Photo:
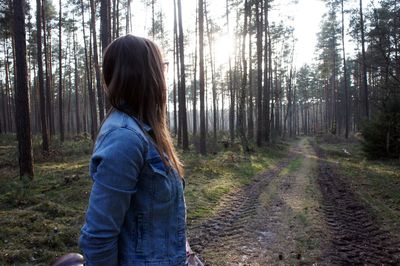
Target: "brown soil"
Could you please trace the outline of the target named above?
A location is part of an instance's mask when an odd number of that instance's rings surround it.
[[[327,223],[334,236],[331,243],[330,248],[326,254],[325,264],[342,265],[400,265],[400,243],[396,243],[388,233],[380,228],[374,216],[369,209],[369,207],[364,205],[349,188],[345,181],[338,174],[335,164],[329,163],[324,160],[325,156],[324,152],[314,144],[315,149],[320,158],[319,167],[319,183],[323,198],[323,209]]]
[[[319,260],[321,253],[319,249],[321,242],[316,236],[325,234],[321,216],[318,212],[317,195],[305,196],[308,186],[316,187],[309,176],[315,169],[315,159],[304,155],[311,152],[304,139],[292,148],[289,157],[281,162],[274,168],[257,176],[254,183],[227,195],[221,203],[219,212],[213,217],[200,223],[189,230],[189,240],[193,249],[198,253],[206,265],[267,265],[308,264]],[[296,160],[301,162],[300,166],[291,171],[287,171]],[[314,220],[316,224],[311,224],[308,220]],[[304,208],[309,208],[305,213]]]
[[[308,144],[308,139],[302,139],[294,144],[290,151],[290,155],[274,168],[256,176],[253,183],[229,193],[221,200],[218,210],[213,217],[196,223],[189,228],[189,241],[192,247],[206,265],[400,265],[400,244],[395,242],[388,233],[381,229],[368,208],[361,203],[335,170],[335,165],[326,161],[323,152],[313,143],[314,149]]]

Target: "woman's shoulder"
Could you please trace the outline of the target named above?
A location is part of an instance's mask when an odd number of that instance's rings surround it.
[[[100,145],[101,142],[109,135],[113,135],[114,137],[121,138],[127,142],[131,139],[142,142],[148,145],[147,139],[138,121],[134,118],[123,112],[117,110],[113,110],[104,121],[99,131],[98,136],[96,142],[96,146]]]
[[[117,110],[113,110],[107,117],[102,124],[98,136],[106,134],[117,129],[123,128],[127,129],[144,136],[144,134],[138,121],[133,117],[123,112]]]

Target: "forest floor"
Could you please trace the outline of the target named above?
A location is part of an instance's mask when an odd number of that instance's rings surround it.
[[[301,138],[256,150],[248,156],[238,152],[238,147],[224,148],[207,156],[200,156],[193,152],[181,154],[186,170],[186,199],[188,210],[188,236],[192,247],[207,265],[348,265],[367,264],[400,265],[400,165],[398,161],[369,161],[365,159],[358,142],[334,138],[320,137],[316,138]],[[0,141],[0,265],[6,264],[47,265],[57,257],[67,252],[78,251],[77,241],[84,217],[91,185],[88,175],[88,166],[91,150],[91,141],[81,136],[61,144],[57,139],[53,140],[51,157],[40,156],[39,140],[34,140],[35,178],[33,182],[22,183],[18,177],[15,144],[15,136],[1,136]]]
[[[63,143],[56,138],[52,140],[50,156],[45,157],[41,156],[39,136],[34,139],[35,176],[33,181],[23,183],[18,176],[16,141],[15,136],[9,136],[0,135],[0,265],[20,264],[33,265],[48,265],[58,257],[68,252],[79,252],[77,245],[80,229],[84,222],[84,216],[92,183],[88,173],[88,165],[92,148],[91,140],[83,136],[77,136]],[[247,185],[253,182],[253,177],[261,171],[274,167],[287,154],[289,143],[281,142],[272,147],[257,149],[249,156],[245,156],[240,153],[238,144],[232,147],[224,148],[221,142],[209,148],[214,150],[207,156],[201,156],[193,151],[182,153],[180,157],[184,161],[186,186],[185,192],[188,211],[188,227],[190,228],[194,221],[211,216],[223,196],[231,191]]]

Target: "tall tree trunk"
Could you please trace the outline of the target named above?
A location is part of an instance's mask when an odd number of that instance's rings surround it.
[[[96,103],[94,94],[92,86],[91,75],[91,65],[89,61],[90,59],[88,54],[86,41],[85,26],[84,13],[84,9],[83,0],[81,0],[82,23],[82,28],[83,34],[85,61],[85,68],[87,80],[87,88],[89,96],[90,107],[91,127],[91,134],[92,140],[95,140],[95,137],[97,129],[97,118]],[[89,38],[90,40],[90,35]]]
[[[204,11],[203,13],[204,4],[203,0],[199,0],[198,4],[199,14],[199,74],[200,96],[200,153],[204,155],[206,154],[206,131],[205,110],[205,89],[204,56]]]
[[[266,143],[270,141],[270,123],[269,119],[270,111],[270,90],[269,71],[268,62],[269,54],[268,50],[269,46],[269,38],[268,40],[269,32],[269,0],[264,0],[264,18],[265,22],[264,29],[265,34],[264,41],[264,82],[263,87],[264,91],[263,100],[263,113],[264,113],[263,117],[264,135]]]
[[[101,46],[103,54],[111,40],[111,20],[110,11],[111,13],[110,4],[110,0],[101,0],[100,13],[101,20],[100,21],[100,25],[101,33],[100,31],[101,39]],[[100,72],[98,65],[98,61],[99,57],[97,56],[97,51],[96,36],[93,37],[94,41],[93,42],[96,48],[95,50],[95,61],[96,71],[97,87],[97,91],[100,113],[100,120],[102,120],[104,116],[104,102],[107,112],[110,108],[110,104],[107,99],[104,99],[101,83]],[[97,65],[96,63],[97,60]]]
[[[249,84],[248,88],[249,88],[248,109],[248,138],[253,140],[254,136],[254,122],[253,111],[254,107],[253,100],[253,81],[252,60],[252,40],[251,35],[252,37],[251,26],[251,19],[252,15],[251,8],[251,4],[249,4],[249,27],[248,25],[249,31],[248,30],[249,40],[248,46],[249,62]]]
[[[62,65],[62,7],[61,0],[59,0],[59,84],[58,88],[59,110],[59,118],[60,138],[61,142],[65,141],[64,140],[64,121],[63,100],[63,92]]]
[[[42,40],[41,31],[42,33],[41,22],[42,17],[41,14],[42,9],[40,0],[36,0],[37,12],[37,50],[38,74],[38,81],[39,87],[38,85],[40,96],[40,106],[41,120],[42,142],[42,151],[44,155],[47,155],[49,151],[49,144],[47,127],[46,114],[45,98],[44,85],[43,74],[42,51]]]
[[[247,65],[245,49],[246,49],[246,38],[248,29],[247,20],[250,8],[247,0],[245,0],[244,7],[244,21],[242,41],[242,62],[243,66],[242,73],[242,84],[241,84],[238,114],[238,126],[241,143],[244,152],[249,152],[248,141],[246,136],[245,127],[246,127],[245,122],[245,106],[246,96],[247,74]]]
[[[95,71],[96,79],[97,97],[100,121],[103,121],[104,117],[104,100],[102,87],[101,82],[102,82],[100,74],[100,69],[98,57],[97,39],[96,28],[96,11],[95,2],[94,0],[90,0],[91,10],[91,25],[93,37],[93,48],[94,54],[93,52]]]
[[[182,144],[182,134],[181,117],[180,113],[177,108],[180,96],[179,96],[181,84],[179,61],[180,63],[179,56],[179,45],[178,26],[177,13],[176,0],[174,0],[174,56],[174,79],[176,78],[175,86],[174,91],[174,110],[175,126],[176,124],[175,131],[176,135],[177,133],[178,139],[178,145],[181,146]]]
[[[43,0],[42,7],[41,5],[42,11],[43,37],[44,45],[45,64],[46,70],[45,68],[46,82],[46,112],[50,134],[50,136],[53,136],[55,132],[54,117],[54,109],[52,91],[52,68],[51,35],[51,29],[47,27],[45,9],[46,11],[46,0]]]
[[[344,37],[345,39],[344,28],[344,0],[341,0],[341,4],[342,22],[342,38],[343,66],[344,80],[345,100],[345,137],[347,140],[349,133],[349,119],[348,100],[348,93],[347,74],[346,58],[345,49],[345,42]]]
[[[32,144],[31,131],[29,102],[27,70],[26,55],[25,19],[24,8],[26,4],[24,0],[13,0],[13,31],[15,43],[16,70],[16,81],[17,81],[15,94],[16,110],[16,127],[18,144],[20,175],[21,179],[25,176],[33,180],[34,172],[33,174]]]
[[[127,0],[127,4],[126,21],[126,34],[128,34],[132,31],[132,27],[131,12],[131,0]]]
[[[179,97],[179,113],[181,118],[180,120],[182,124],[181,126],[182,128],[182,143],[184,151],[189,149],[188,131],[187,122],[186,101],[185,99],[186,95],[185,74],[184,51],[184,40],[182,20],[182,11],[181,0],[177,0],[178,10],[178,18],[179,38],[179,42],[180,64],[180,68],[181,68],[180,72],[181,76],[180,75],[181,83]]]
[[[230,140],[231,144],[233,144],[235,136],[235,124],[234,120],[235,108],[235,93],[233,83],[231,60],[231,55],[229,55],[228,60],[229,71],[228,69],[229,77],[228,84],[230,96],[229,119],[229,124]],[[229,13],[229,0],[226,0],[226,11],[227,27],[228,35],[230,34]]]
[[[217,120],[216,95],[216,91],[215,72],[214,59],[212,45],[212,34],[209,28],[208,12],[205,6],[204,11],[204,12],[206,23],[206,27],[208,42],[210,60],[211,76],[212,90],[213,120],[213,140],[215,144],[217,140]]]
[[[193,136],[194,138],[197,134],[197,70],[198,50],[198,7],[196,11],[195,40],[195,47],[194,64],[193,83],[193,132]]]
[[[80,123],[80,110],[79,97],[80,99],[79,92],[79,77],[77,56],[76,45],[76,34],[74,30],[73,37],[73,43],[74,63],[75,64],[74,71],[74,75],[75,81],[74,79],[75,94],[75,98],[76,118],[76,132],[78,135],[81,131]]]
[[[261,17],[260,10],[260,1],[256,1],[256,14],[257,40],[256,44],[257,48],[257,98],[256,102],[257,110],[257,129],[256,142],[259,147],[262,145],[263,133],[263,121],[262,98],[262,88],[263,90],[262,83],[262,22],[260,18]]]
[[[366,64],[365,45],[364,26],[363,9],[362,4],[362,0],[360,0],[360,19],[361,37],[362,57],[362,62],[361,67],[362,65],[362,88],[364,99],[364,108],[363,116],[367,119],[369,119],[369,109],[368,90],[367,75]]]

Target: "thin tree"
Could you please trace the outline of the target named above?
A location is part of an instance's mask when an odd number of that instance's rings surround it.
[[[212,40],[212,33],[209,26],[210,22],[208,16],[208,12],[205,5],[204,9],[204,13],[206,22],[206,27],[208,43],[210,62],[211,73],[212,93],[212,98],[213,118],[213,140],[215,144],[217,140],[217,120],[216,95],[216,91],[215,70],[215,65],[213,53]]]
[[[360,0],[360,19],[361,37],[362,57],[362,64],[361,62],[362,70],[362,84],[364,100],[364,108],[363,116],[367,119],[369,119],[369,106],[368,93],[367,72],[366,65],[365,44],[364,23],[363,13],[362,0]]]
[[[345,39],[344,30],[344,0],[341,0],[341,5],[342,25],[342,32],[341,30],[342,38],[342,42],[343,62],[343,68],[344,80],[345,100],[345,137],[347,140],[349,133],[349,119],[348,100],[348,92],[347,73],[346,57],[345,50],[345,42],[344,37]]]
[[[34,175],[33,171],[32,148],[29,99],[28,88],[28,76],[26,57],[26,47],[25,24],[25,16],[24,12],[26,4],[24,0],[13,0],[13,29],[15,44],[16,70],[16,90],[15,94],[16,110],[16,124],[18,144],[20,174],[20,178],[27,177],[32,180]]]
[[[89,61],[89,55],[87,47],[85,29],[84,9],[84,5],[83,0],[81,0],[82,25],[83,39],[84,44],[85,64],[85,68],[87,80],[87,88],[89,96],[90,107],[91,127],[91,136],[93,141],[95,138],[95,133],[97,129],[97,115],[95,97],[93,90],[91,76],[91,64]],[[85,103],[85,107],[87,106]]]
[[[205,90],[204,59],[204,8],[204,4],[203,0],[199,0],[198,4],[199,16],[199,75],[200,97],[200,153],[204,155],[206,154],[206,137],[205,104]]]
[[[59,119],[60,135],[60,139],[63,143],[64,139],[64,125],[63,96],[63,92],[62,65],[62,4],[61,0],[59,0],[59,52],[59,84],[58,88],[59,110]]]
[[[243,66],[242,73],[242,81],[241,88],[239,92],[240,93],[238,113],[238,126],[239,134],[243,151],[247,152],[249,151],[248,142],[246,135],[245,124],[245,115],[246,117],[245,110],[246,93],[247,77],[247,62],[245,53],[246,47],[246,39],[248,28],[247,22],[249,11],[249,5],[247,0],[245,0],[244,7],[244,21],[242,41],[242,62]]]
[[[100,68],[99,63],[98,57],[98,53],[96,27],[96,9],[95,2],[94,0],[90,0],[91,12],[91,24],[93,41],[93,52],[95,71],[96,78],[97,98],[99,113],[100,122],[101,121],[103,121],[104,117],[104,100],[101,82]]]
[[[197,71],[198,51],[198,8],[196,8],[197,10],[196,14],[195,31],[195,47],[194,62],[193,81],[193,96],[192,94],[193,100],[193,136],[195,137],[197,134],[197,85]]]
[[[265,35],[264,40],[264,82],[263,87],[264,91],[263,100],[263,109],[264,117],[263,121],[265,141],[270,142],[270,122],[269,118],[270,114],[270,88],[268,60],[269,56],[268,50],[269,46],[268,40],[269,30],[269,0],[265,0],[264,3],[264,21],[265,19],[264,28]]]
[[[51,27],[48,27],[47,22],[48,14],[47,16],[46,9],[49,4],[46,0],[44,0],[41,6],[42,12],[41,17],[42,15],[43,33],[43,42],[45,62],[46,88],[46,113],[48,121],[48,125],[51,138],[55,133],[54,110],[54,106],[52,92],[52,57],[51,34]]]
[[[257,97],[256,101],[257,111],[257,128],[256,141],[258,147],[262,145],[263,124],[262,95],[262,88],[263,90],[262,83],[262,22],[260,18],[261,17],[260,10],[260,1],[256,1],[256,16],[257,38],[256,44],[257,48]]]
[[[76,46],[77,45],[76,40],[76,29],[74,26],[73,39],[73,44],[74,62],[74,66],[75,64],[74,71],[74,77],[75,97],[75,103],[76,113],[75,111],[76,119],[76,132],[78,135],[81,131],[80,122],[80,115],[79,92],[79,84],[80,86],[79,77],[78,64]]]
[[[186,95],[185,74],[184,51],[184,40],[182,20],[182,9],[181,0],[177,0],[178,14],[178,21],[179,37],[180,71],[180,82],[181,80],[180,94],[178,90],[179,112],[180,122],[180,126],[182,129],[182,146],[184,150],[188,150],[189,148],[188,131],[187,120],[186,103],[186,99],[185,101]]]
[[[41,122],[42,140],[42,150],[43,154],[47,155],[49,151],[49,146],[47,126],[46,115],[45,97],[44,88],[43,70],[42,53],[42,38],[41,31],[42,33],[41,22],[42,18],[41,13],[42,10],[41,5],[41,0],[36,0],[37,10],[37,35],[36,40],[37,38],[37,51],[38,73],[38,86],[40,97],[39,99],[40,103]]]

